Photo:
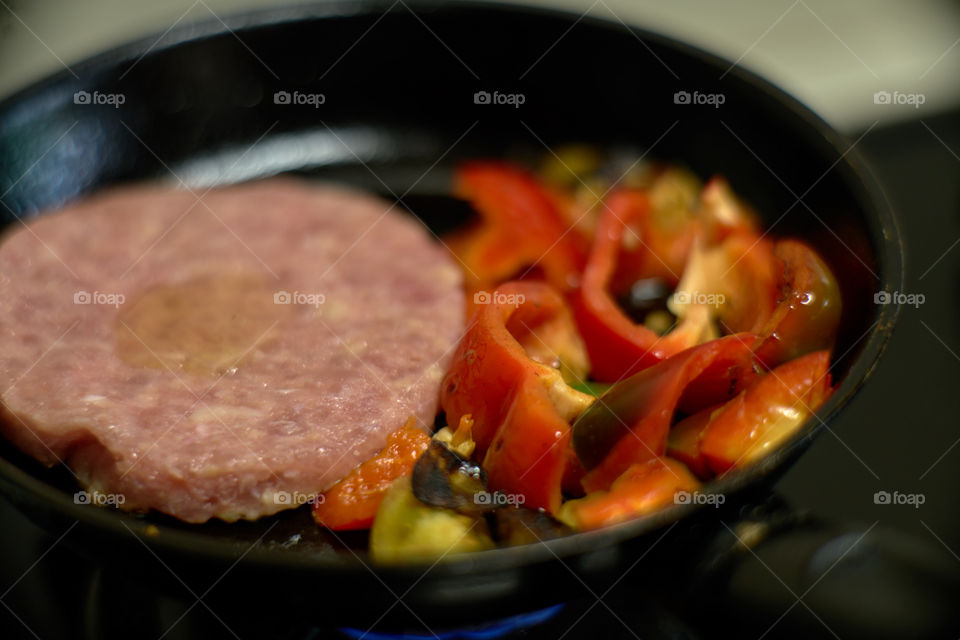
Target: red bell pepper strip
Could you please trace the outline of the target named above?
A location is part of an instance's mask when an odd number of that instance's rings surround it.
[[[609,489],[593,492],[582,498],[568,501],[562,506],[560,519],[577,530],[590,530],[614,524],[649,513],[674,502],[679,491],[693,493],[701,485],[684,465],[674,460],[658,457],[633,464],[613,482]]]
[[[751,334],[736,334],[730,339],[740,339],[741,345],[737,347],[728,347],[721,350],[706,366],[701,373],[691,380],[684,389],[677,403],[676,410],[686,415],[695,414],[707,407],[713,406],[731,399],[752,384],[762,371],[754,353],[749,350],[755,344],[755,337]]]
[[[454,193],[470,201],[481,217],[481,224],[467,233],[454,238],[452,245],[460,260],[464,263],[468,284],[474,288],[493,287],[509,279],[518,277],[528,270],[542,272],[544,279],[561,292],[566,291],[577,285],[586,257],[587,242],[580,230],[570,226],[557,206],[555,198],[541,184],[525,171],[505,164],[490,162],[474,162],[462,166],[456,173]]]
[[[562,296],[545,282],[508,282],[492,293],[489,304],[480,305],[458,347],[441,389],[441,402],[450,423],[458,422],[463,414],[471,414],[474,420],[472,432],[478,458],[483,459],[490,488],[524,496],[526,506],[556,512],[560,505],[562,476],[569,465],[569,420],[592,402],[592,397],[574,390],[564,382],[558,369],[533,359],[518,338],[526,342],[544,342],[554,354],[577,351],[570,343],[578,339],[570,312]]]
[[[715,475],[701,454],[700,448],[702,438],[710,421],[723,405],[706,408],[682,420],[672,427],[668,436],[667,455],[683,463],[701,480],[706,480]]]
[[[701,332],[679,327],[662,338],[647,327],[635,323],[623,312],[610,292],[611,281],[617,268],[618,258],[626,238],[632,237],[629,227],[649,214],[649,203],[645,194],[640,191],[623,189],[612,195],[600,220],[580,286],[573,294],[572,303],[576,320],[590,357],[592,377],[600,382],[613,382],[651,366],[697,343]]]
[[[562,418],[568,419],[592,401],[591,397],[569,388],[563,381],[558,370],[532,359],[511,331],[522,331],[525,341],[533,334],[554,342],[553,351],[565,352],[571,348],[557,343],[566,339],[573,340],[576,335],[571,314],[562,296],[544,282],[507,282],[492,293],[488,304],[479,306],[457,348],[450,368],[443,381],[440,400],[449,424],[457,424],[463,414],[471,414],[474,420],[473,433],[478,458],[482,460],[526,379],[535,378],[547,391]]]
[[[679,281],[701,226],[698,219],[687,212],[681,213],[671,206],[656,206],[657,185],[653,184],[650,191],[642,191],[647,206],[642,213],[631,220],[624,220],[631,229],[623,235],[616,268],[611,279],[610,289],[616,294],[626,291],[635,281],[646,278],[657,278],[673,286]],[[630,194],[630,190],[622,189],[624,193]],[[608,201],[607,207],[614,209]]]
[[[758,357],[769,368],[811,352],[832,348],[841,314],[841,297],[839,287],[830,269],[814,250],[797,240],[785,239],[777,242],[774,247],[774,256],[784,263],[779,280],[780,302],[761,333],[762,343],[757,350]]]
[[[389,434],[384,448],[374,456],[353,469],[348,475],[322,494],[312,505],[312,516],[319,525],[335,530],[365,529],[370,527],[384,496],[395,479],[411,474],[416,461],[429,445],[431,437],[416,425],[416,419],[412,416],[406,424]]]
[[[570,438],[570,425],[558,413],[541,380],[536,376],[528,376],[518,390],[507,414],[486,454],[482,466],[486,470],[488,487],[492,490],[503,492],[509,496],[523,496],[522,506],[534,509],[544,509],[553,514],[558,513],[561,503],[561,482],[569,462]]]
[[[700,439],[700,453],[707,465],[716,473],[723,473],[738,465],[748,463],[772,450],[792,435],[831,394],[829,367],[830,355],[828,351],[819,351],[801,357],[781,365],[759,379],[750,387],[729,402],[710,419]]]
[[[643,462],[663,455],[666,450],[668,434],[675,410],[683,398],[687,404],[695,404],[686,392],[693,382],[705,374],[716,375],[720,371],[710,366],[718,361],[749,363],[752,359],[752,346],[756,336],[748,334],[738,334],[711,341],[689,349],[635,375],[631,382],[636,400],[634,419],[627,425],[629,432],[622,436],[597,466],[589,470],[581,482],[587,492],[608,489],[614,480],[633,464]],[[736,385],[723,391],[721,386],[700,379],[696,386],[700,391],[696,402],[702,406],[726,401]],[[713,389],[711,396],[702,395],[708,389]]]

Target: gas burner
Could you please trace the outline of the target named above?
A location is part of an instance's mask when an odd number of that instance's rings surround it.
[[[355,628],[343,627],[337,630],[347,638],[358,640],[492,640],[513,637],[518,634],[528,632],[548,622],[557,616],[565,605],[559,604],[528,613],[511,616],[480,625],[476,625],[459,629],[438,631],[430,633],[391,633],[363,630]]]

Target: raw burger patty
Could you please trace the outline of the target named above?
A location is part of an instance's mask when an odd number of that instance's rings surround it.
[[[418,221],[378,199],[340,188],[308,186],[295,181],[279,179],[210,191],[199,203],[192,193],[157,187],[135,187],[107,192],[11,229],[0,246],[0,385],[4,435],[47,466],[65,461],[85,486],[102,493],[122,495],[125,510],[155,509],[188,521],[253,519],[291,507],[328,487],[385,445],[385,436],[413,414],[424,427],[433,423],[441,378],[465,323],[460,270]]]

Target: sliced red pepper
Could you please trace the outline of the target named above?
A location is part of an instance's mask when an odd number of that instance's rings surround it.
[[[475,162],[462,166],[456,173],[455,193],[470,201],[481,217],[482,223],[466,234],[457,237],[452,246],[465,267],[468,285],[475,289],[492,288],[531,269],[542,272],[544,279],[560,291],[565,291],[577,285],[586,257],[587,240],[579,230],[569,225],[548,190],[525,171],[505,164],[493,162]]]
[[[672,427],[668,436],[667,455],[683,463],[701,480],[707,480],[713,476],[713,472],[701,454],[700,447],[702,438],[712,418],[723,405],[706,408],[682,420]]]
[[[525,314],[512,314],[506,324],[508,331],[519,342],[527,356],[537,362],[559,371],[564,380],[572,384],[580,383],[586,379],[589,373],[590,366],[584,344],[577,330],[571,311],[564,301],[554,299],[551,303],[559,306],[554,307],[552,316],[544,319],[536,324],[531,324]],[[502,291],[498,290],[497,295],[502,295]]]
[[[535,282],[510,282],[499,287],[491,296],[490,303],[479,307],[458,347],[441,390],[441,403],[451,425],[465,414],[472,414],[474,421],[472,433],[478,458],[483,460],[491,488],[525,495],[525,506],[555,511],[559,506],[561,480],[569,460],[569,420],[592,402],[592,397],[574,390],[565,383],[558,369],[532,359],[517,338],[548,343],[552,352],[563,353],[573,348],[558,343],[576,336],[571,315],[562,296],[547,284]]]
[[[752,346],[756,336],[748,334],[723,337],[691,348],[637,374],[629,381],[633,387],[633,420],[628,421],[629,432],[622,436],[597,466],[589,470],[581,482],[588,492],[607,489],[631,465],[661,456],[665,453],[670,426],[678,404],[686,395],[685,403],[693,405],[694,401],[685,393],[691,384],[707,372],[713,375],[723,372],[724,368],[710,367],[716,362],[747,363],[752,360]],[[696,386],[700,391],[696,403],[702,406],[726,401],[733,389],[722,390],[723,386],[700,380]],[[708,389],[717,394],[710,397],[704,394]]]
[[[683,491],[691,493],[699,489],[700,483],[683,464],[671,459],[658,457],[653,459],[633,464],[613,482],[608,491],[603,490],[590,493],[586,497],[566,502],[561,511],[561,519],[575,529],[584,530],[594,529],[614,524],[643,515],[675,502],[677,493]]]
[[[570,428],[568,422],[560,417],[542,382],[535,377],[527,377],[520,388],[483,461],[489,488],[510,495],[524,495],[523,506],[534,509],[544,509],[553,514],[558,513],[561,503],[561,482],[567,466],[570,447]]]
[[[682,183],[688,180],[682,173],[668,168],[656,178],[647,190],[642,191],[650,204],[643,213],[631,221],[626,221],[632,231],[624,235],[616,269],[610,287],[614,294],[620,294],[640,279],[657,278],[673,286],[678,283],[701,226],[699,221],[692,211],[694,203],[676,202],[685,195],[677,192],[688,189]]]
[[[322,494],[322,498],[312,504],[312,516],[319,525],[335,530],[365,529],[370,527],[382,500],[393,481],[400,477],[411,474],[416,461],[429,445],[431,437],[416,425],[416,419],[412,416],[406,424],[389,434],[384,448],[377,454],[353,469],[348,475]]]
[[[712,417],[700,440],[700,452],[705,462],[716,473],[722,473],[736,466],[750,462],[774,449],[793,434],[831,394],[829,367],[830,355],[828,351],[819,351],[801,357],[781,365],[757,380],[754,384],[728,403]]]
[[[712,375],[719,373],[718,368],[710,367],[717,361],[746,363],[752,360],[751,346],[756,338],[748,333],[716,339],[689,349],[635,375],[633,379],[635,403],[633,411],[634,419],[628,422],[629,432],[621,437],[598,465],[587,472],[582,481],[583,486],[588,492],[609,488],[611,483],[631,465],[661,456],[666,452],[668,435],[675,410],[682,399],[688,404],[694,404],[686,389],[707,371]],[[722,386],[701,381],[695,386],[702,391],[712,389],[719,395],[710,397],[702,395],[695,401],[702,406],[726,401],[729,397],[728,392],[734,390],[721,391]]]
[[[590,358],[592,377],[600,382],[613,382],[651,366],[697,343],[701,332],[685,330],[681,327],[662,337],[643,325],[636,324],[623,312],[610,292],[612,279],[617,269],[619,256],[626,239],[633,237],[630,226],[649,215],[649,201],[642,191],[623,189],[612,195],[600,220],[580,286],[573,294],[572,303],[574,314]]]
[[[484,456],[498,429],[505,419],[516,394],[527,378],[534,377],[544,386],[554,391],[550,396],[554,403],[562,405],[560,413],[564,417],[589,403],[590,397],[566,387],[556,369],[532,359],[511,331],[517,331],[524,340],[535,340],[531,334],[546,342],[561,336],[575,336],[572,317],[562,296],[547,284],[535,282],[509,282],[492,292],[489,303],[479,306],[458,346],[441,389],[441,403],[450,424],[458,423],[463,414],[472,414],[474,420],[473,435],[479,459]],[[555,343],[552,350],[562,352],[572,349]],[[556,325],[565,325],[566,329],[557,329]]]
[[[739,339],[742,344],[738,347],[725,348],[707,364],[703,371],[684,388],[676,407],[677,411],[688,415],[697,413],[706,408],[731,399],[751,385],[760,374],[762,370],[754,354],[749,351],[756,343],[753,334],[736,334],[730,339]]]
[[[832,348],[841,314],[841,297],[839,287],[830,269],[815,251],[800,241],[785,238],[774,245],[774,254],[784,265],[779,279],[780,301],[761,334],[764,340],[757,350],[758,358],[770,367],[814,351]]]

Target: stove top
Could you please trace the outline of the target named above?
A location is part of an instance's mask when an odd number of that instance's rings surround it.
[[[4,524],[6,544],[0,547],[0,569],[5,591],[0,598],[0,636],[9,640],[27,638],[86,640],[108,640],[146,637],[173,640],[267,637],[283,640],[310,640],[324,638],[343,640],[486,640],[522,638],[529,640],[636,637],[697,639],[701,637],[675,613],[652,601],[637,602],[627,581],[598,598],[580,599],[505,618],[492,611],[489,623],[454,628],[416,624],[401,628],[329,626],[324,620],[329,617],[321,601],[311,611],[242,611],[220,606],[213,610],[190,594],[202,594],[204,590],[185,584],[181,598],[155,592],[150,585],[132,581],[117,572],[105,570],[64,543],[69,533],[60,539],[46,535],[5,501],[0,503],[0,519]]]

